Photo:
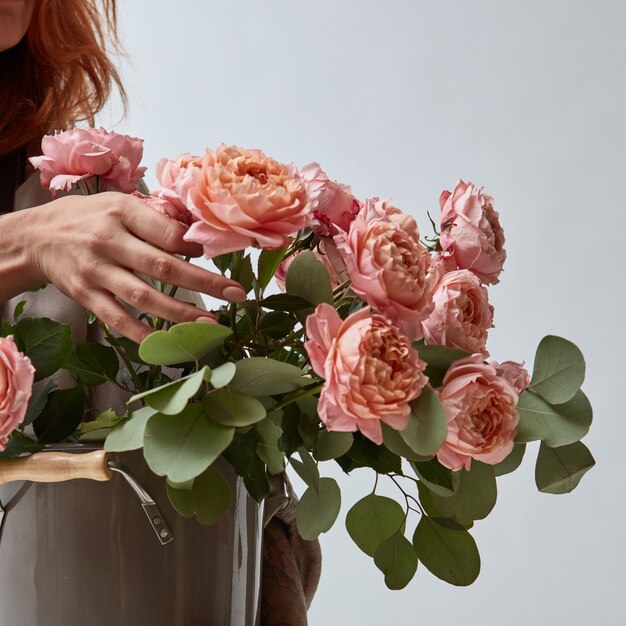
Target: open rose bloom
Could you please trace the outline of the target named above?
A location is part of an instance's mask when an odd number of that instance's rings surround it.
[[[6,448],[11,432],[21,424],[24,419],[31,395],[35,371],[29,358],[23,354],[17,349],[12,336],[0,338],[0,452]]]
[[[143,140],[120,134],[93,128],[77,128],[43,137],[42,142],[43,155],[29,159],[33,166],[40,171],[41,186],[51,190],[53,194],[57,191],[69,191],[81,181],[88,183],[97,176],[97,191],[117,191],[131,193],[137,190],[146,168],[140,166],[143,153]]]

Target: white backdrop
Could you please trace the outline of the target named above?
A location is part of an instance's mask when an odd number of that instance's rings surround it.
[[[563,497],[538,494],[534,485],[535,446],[530,446],[522,470],[501,480],[498,505],[488,520],[477,523],[473,532],[482,554],[482,572],[474,586],[460,590],[435,579],[422,567],[407,590],[389,592],[372,562],[353,545],[342,525],[348,507],[371,489],[371,471],[357,470],[349,479],[336,470],[345,500],[337,526],[321,539],[325,557],[322,582],[310,613],[310,625],[404,623],[463,624],[467,626],[542,624],[611,626],[626,624],[624,490],[621,480],[626,429],[622,407],[625,297],[623,238],[626,227],[623,184],[625,167],[626,57],[626,2],[605,0],[423,0],[213,1],[120,0],[122,36],[129,58],[121,64],[130,97],[130,115],[114,128],[145,138],[145,163],[152,168],[159,158],[226,142],[261,149],[281,160],[302,164],[317,159],[332,178],[351,184],[357,196],[391,196],[398,207],[414,214],[427,233],[426,209],[438,215],[438,194],[461,177],[484,185],[496,202],[506,234],[508,257],[501,283],[490,291],[497,318],[489,343],[493,358],[532,361],[536,345],[544,334],[558,333],[576,342],[587,356],[588,374],[584,387],[595,408],[595,422],[587,441],[598,463],[573,494]],[[116,103],[97,121],[109,127],[121,117]]]

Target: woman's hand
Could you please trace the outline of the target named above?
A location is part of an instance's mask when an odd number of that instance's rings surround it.
[[[238,283],[179,259],[174,254],[197,257],[203,253],[200,245],[183,241],[185,226],[151,208],[139,198],[121,193],[109,192],[90,196],[67,196],[39,207],[19,212],[24,219],[23,228],[34,279],[40,284],[48,282],[95,314],[111,328],[139,344],[152,330],[128,312],[117,299],[141,311],[175,322],[193,321],[199,318],[209,321],[207,312],[161,293],[139,278],[136,272],[164,282],[233,302],[245,301],[246,294]]]

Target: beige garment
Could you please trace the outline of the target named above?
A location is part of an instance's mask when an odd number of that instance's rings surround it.
[[[321,569],[321,553],[318,541],[305,541],[301,539],[295,526],[295,507],[297,500],[288,482],[281,477],[274,477],[271,481],[271,494],[265,502],[265,527],[274,516],[282,521],[288,529],[288,539],[302,577],[302,584],[308,607],[310,605],[319,581]],[[36,317],[47,317],[72,325],[73,341],[83,340],[106,343],[101,329],[95,324],[88,325],[84,309],[77,303],[63,294],[54,285],[48,285],[43,289],[33,293],[20,294],[5,304],[0,303],[0,319],[12,320],[12,312],[19,301],[27,300],[24,315]],[[111,407],[119,415],[123,414],[128,395],[112,384],[104,384],[96,387],[88,388],[88,401],[93,409],[101,412]],[[50,192],[41,188],[38,174],[33,174],[16,191],[14,211],[39,206],[51,200]],[[74,386],[73,380],[67,372],[61,370],[53,376],[59,388]],[[177,298],[202,305],[202,298],[197,294],[179,288]]]

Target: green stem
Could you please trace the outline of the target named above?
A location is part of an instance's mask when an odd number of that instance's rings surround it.
[[[157,318],[155,322],[155,330],[162,330],[165,324],[166,320],[162,318]],[[176,294],[178,289],[178,285],[172,285],[167,295],[170,297],[174,298]],[[189,262],[191,257],[187,255],[184,259],[185,262]],[[162,286],[162,292],[165,292],[166,285],[164,283]]]
[[[306,388],[299,393],[292,395],[280,402],[269,408],[267,412],[268,415],[278,410],[283,408],[288,405],[310,396],[314,395],[322,389],[324,383],[318,383],[311,387]]]
[[[98,320],[99,324],[105,335],[108,341],[125,364],[130,374],[137,391],[141,392],[145,390],[139,379],[132,363],[128,357],[124,349],[120,345],[114,335],[110,331],[107,325],[102,320]]]
[[[232,303],[229,305],[230,323],[233,334],[233,339],[235,343],[239,343],[239,338],[237,330],[237,319],[238,303]],[[240,276],[243,252],[237,252],[233,254],[234,262],[230,278],[235,281],[239,282],[239,276]]]

